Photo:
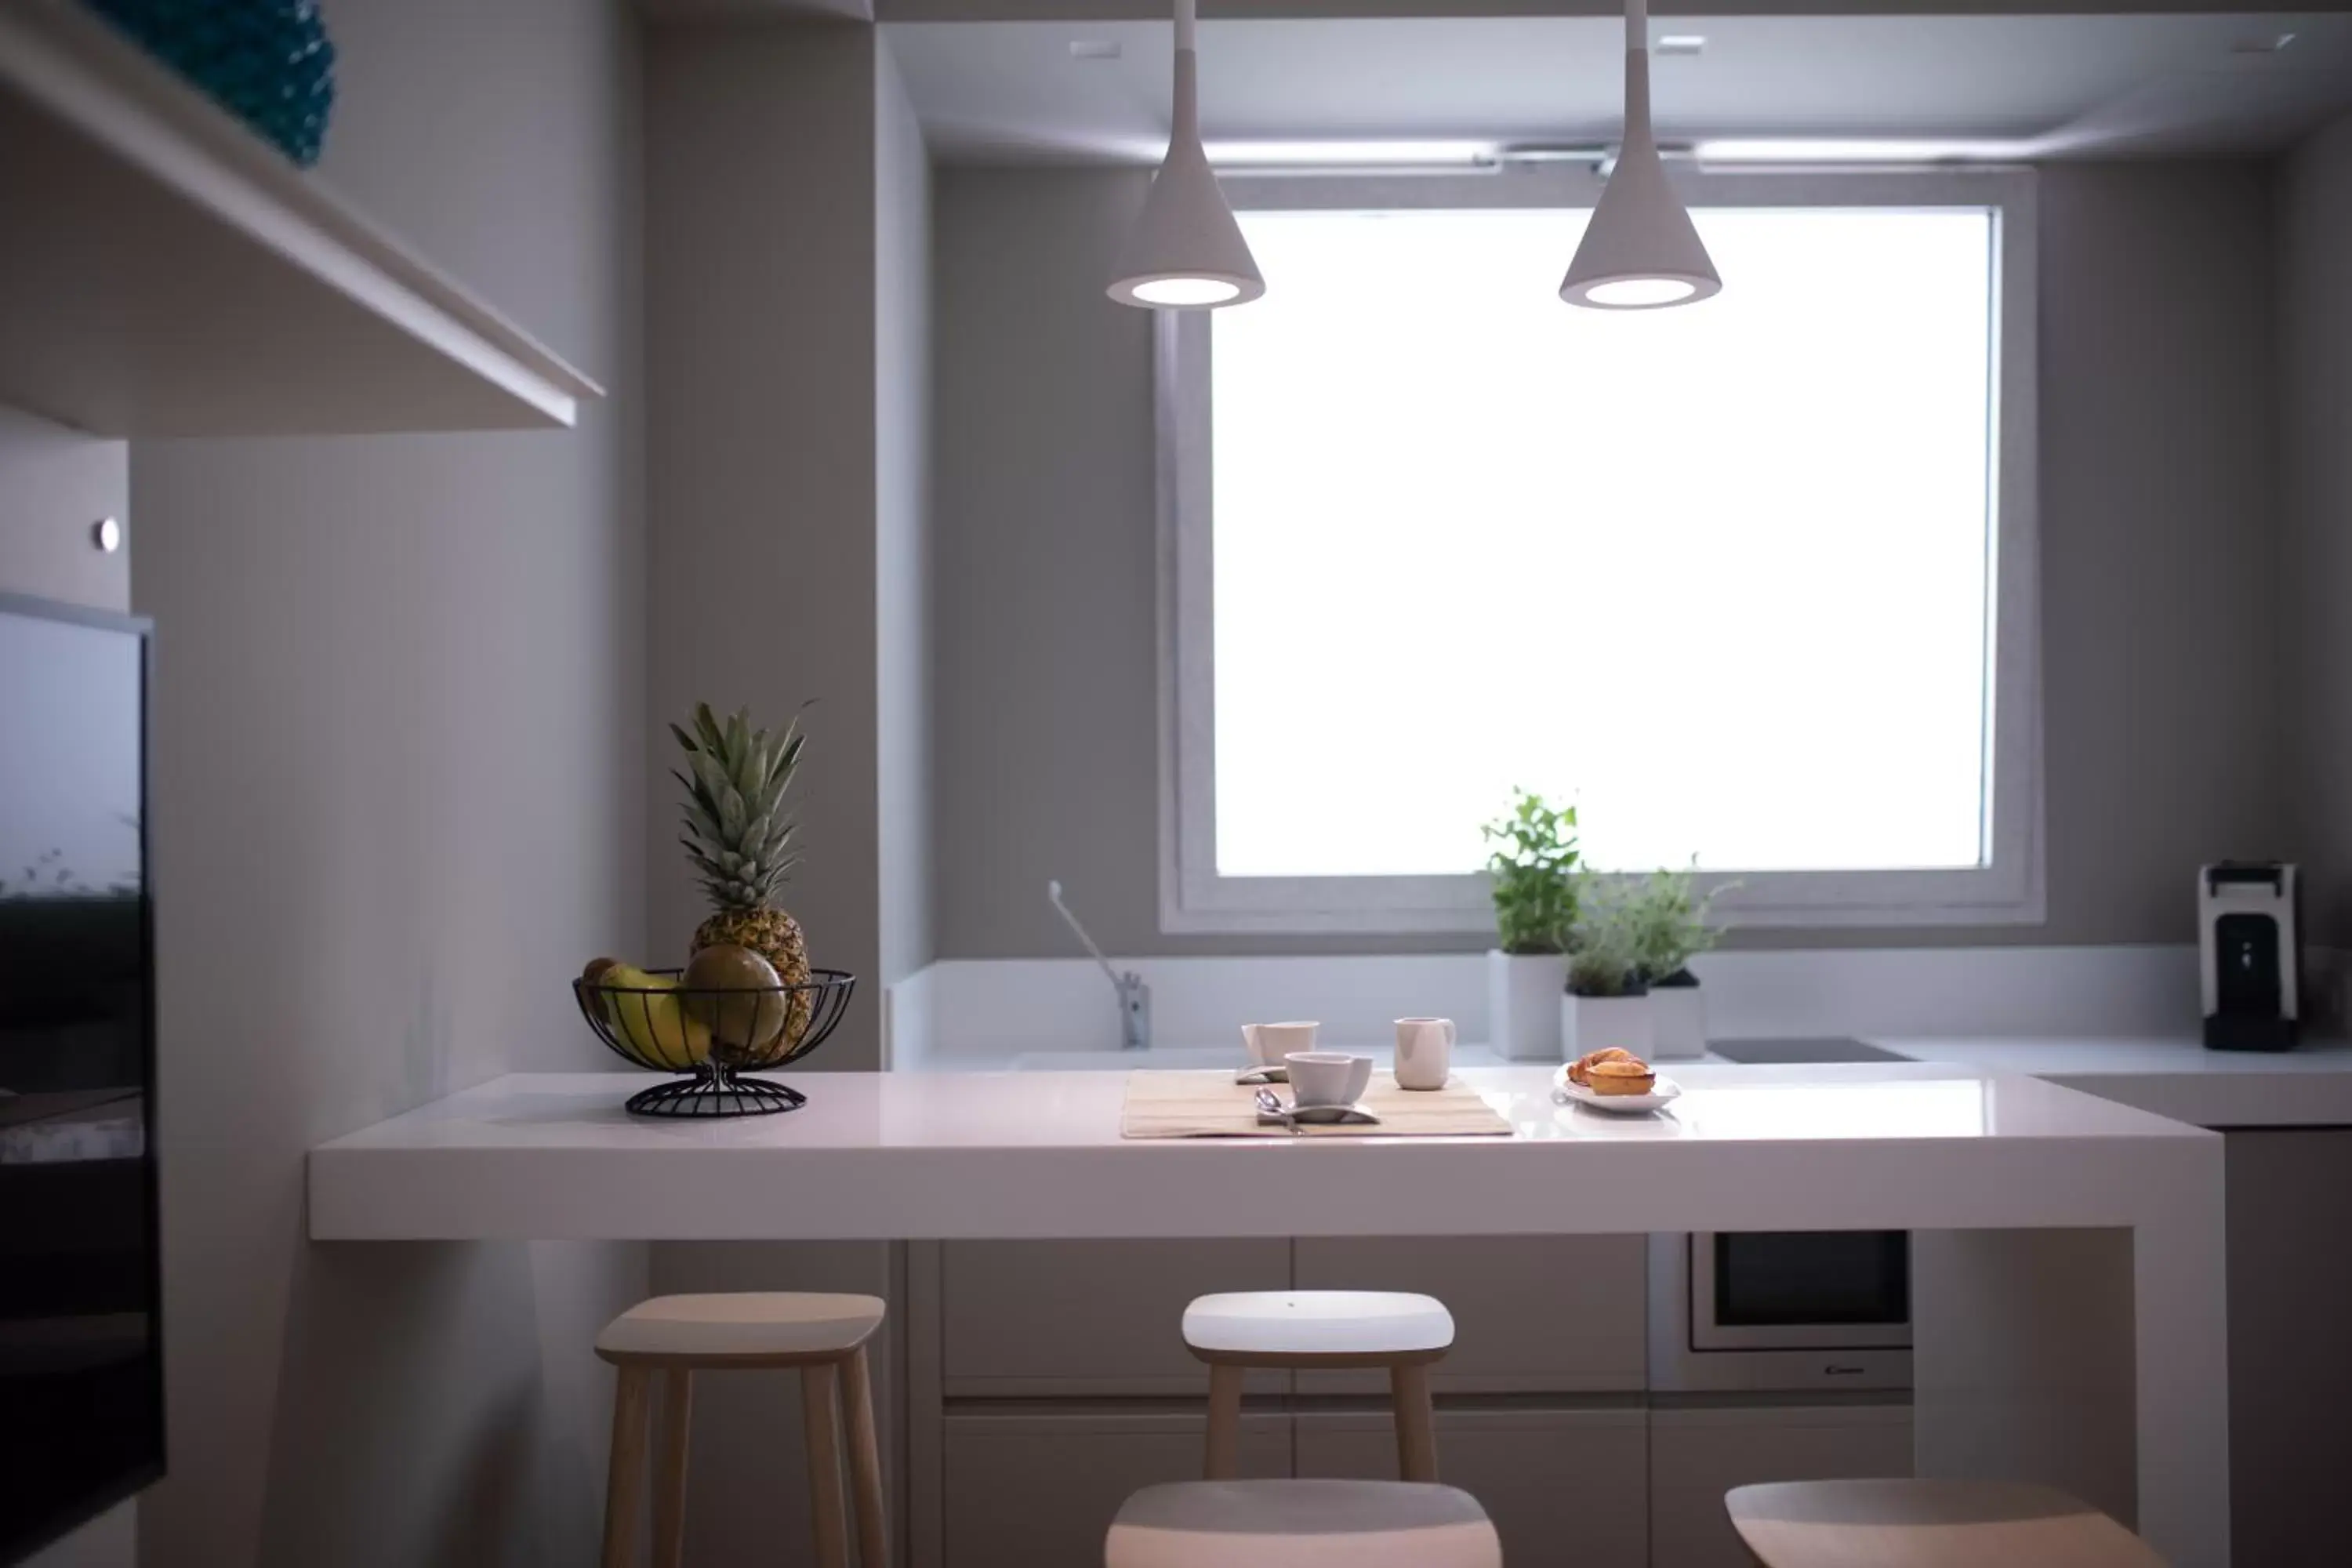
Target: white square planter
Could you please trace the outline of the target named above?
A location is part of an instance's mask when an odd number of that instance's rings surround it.
[[[1565,989],[1568,960],[1561,954],[1520,955],[1490,949],[1487,954],[1489,1031],[1492,1048],[1507,1060],[1562,1061],[1560,998]]]
[[[1563,1056],[1571,1060],[1603,1047],[1617,1047],[1646,1060],[1654,1052],[1654,1017],[1650,995],[1593,997],[1565,994],[1559,1005]]]
[[[1704,989],[1700,984],[1653,986],[1648,994],[1652,1016],[1654,1058],[1663,1059],[1689,1059],[1705,1056],[1707,1047],[1707,1020]]]

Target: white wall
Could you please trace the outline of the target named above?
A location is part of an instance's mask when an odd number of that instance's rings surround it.
[[[2049,916],[2043,927],[1830,935],[1775,931],[1735,937],[1775,946],[2171,942],[2190,938],[2194,867],[2206,858],[2284,852],[2276,665],[2269,298],[2270,224],[2266,169],[2253,163],[2078,165],[2045,171],[2041,186],[2041,463]],[[937,184],[938,571],[934,773],[939,949],[943,958],[1058,956],[1073,947],[1039,890],[1056,875],[1107,948],[1128,954],[1468,948],[1486,939],[1170,938],[1157,931],[1158,811],[1153,416],[1150,321],[1101,293],[1148,177],[1143,171],[955,169]]]
[[[644,889],[644,570],[639,417],[635,23],[618,0],[342,0],[329,8],[341,89],[321,176],[616,392],[569,433],[139,444],[131,471],[141,563],[135,603],[158,621],[153,751],[171,1476],[142,1501],[141,1554],[152,1567],[586,1561],[597,1533],[607,1386],[589,1347],[595,1326],[645,1287],[644,1248],[568,1246],[318,1247],[303,1240],[302,1161],[310,1145],[509,1068],[599,1065],[563,986],[590,954],[640,950]]]
[[[875,164],[877,184],[876,323],[877,813],[881,931],[878,973],[883,984],[894,983],[929,963],[936,952],[932,907],[933,843],[930,828],[932,544],[930,531],[931,276],[930,170],[919,124],[886,42],[876,58]]]
[[[93,547],[89,529],[98,520],[110,515],[128,524],[128,447],[125,442],[96,439],[0,405],[0,590],[120,612],[130,608],[129,549],[108,554]]]
[[[2344,804],[2352,788],[2352,629],[2344,610],[2352,584],[2352,306],[2344,296],[2344,279],[2352,274],[2352,119],[2315,137],[2283,163],[2277,187],[2279,233],[2277,285],[2284,551],[2278,584],[2289,639],[2285,675],[2294,719],[2290,747],[2298,853],[2305,859],[2305,898],[2315,942],[2343,946],[2352,931],[2352,814]]]
[[[649,694],[654,722],[681,718],[699,700],[779,725],[804,703],[808,743],[794,788],[803,862],[782,900],[804,926],[814,963],[872,976],[878,965],[877,647],[875,31],[856,23],[751,21],[657,27],[648,36],[648,363],[651,520]],[[677,847],[670,742],[656,731],[647,948],[662,963],[678,963],[706,908]],[[855,1005],[819,1060],[835,1068],[875,1065],[877,996]]]
[[[834,1039],[787,1079],[822,1097],[825,1070],[878,1066],[883,984],[929,961],[929,768],[928,164],[904,90],[872,27],[848,24],[742,17],[654,28],[647,51],[652,517],[651,718],[662,721],[703,699],[776,721],[814,698],[797,797],[804,863],[783,900],[807,930],[814,962],[854,971],[862,987]],[[809,1550],[794,1380],[785,1373],[708,1378],[697,1392],[688,1553],[695,1563],[805,1562]],[[653,1249],[658,1290],[844,1289],[899,1300],[888,1246],[667,1245]],[[650,815],[652,950],[680,952],[703,910],[675,845],[674,785],[661,775]],[[887,1468],[896,1469],[895,1379],[902,1325],[894,1317],[876,1361]],[[822,1194],[779,1194],[779,1203],[824,1202]]]
[[[130,1568],[137,1560],[137,1501],[133,1500],[122,1502],[25,1562],[21,1568]]]

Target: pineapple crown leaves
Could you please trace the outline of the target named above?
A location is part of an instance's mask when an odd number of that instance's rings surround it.
[[[706,891],[719,908],[749,908],[770,901],[799,860],[790,847],[795,825],[782,814],[782,805],[805,741],[795,719],[780,732],[751,727],[747,710],[740,710],[721,722],[707,703],[699,703],[692,713],[692,731],[672,723],[670,730],[686,754],[687,768],[671,772],[686,791],[681,840]]]

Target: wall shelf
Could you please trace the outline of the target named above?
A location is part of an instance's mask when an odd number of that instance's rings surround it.
[[[536,341],[386,235],[210,100],[71,0],[0,0],[0,402],[108,437],[437,431],[566,426],[601,389]]]

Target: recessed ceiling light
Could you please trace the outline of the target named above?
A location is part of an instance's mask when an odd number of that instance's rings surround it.
[[[2232,46],[2232,52],[2241,55],[2261,55],[2276,54],[2285,50],[2295,42],[2296,35],[2290,31],[2263,37],[2242,38]]]
[[[1122,50],[1120,44],[1115,40],[1098,39],[1080,39],[1070,42],[1068,48],[1072,58],[1081,60],[1108,60],[1120,58]]]
[[[1884,139],[1777,137],[1773,138],[1727,138],[1699,141],[1692,154],[1702,166],[1735,164],[1892,164],[2018,161],[2032,157],[2035,150],[2029,141],[1956,141],[1926,139]]]
[[[1474,167],[1495,161],[1492,142],[1466,141],[1262,140],[1208,142],[1206,150],[1211,163],[1222,169],[1424,166]]]
[[[1706,36],[1694,34],[1661,35],[1653,45],[1654,52],[1659,56],[1696,56],[1702,54],[1707,42]]]

